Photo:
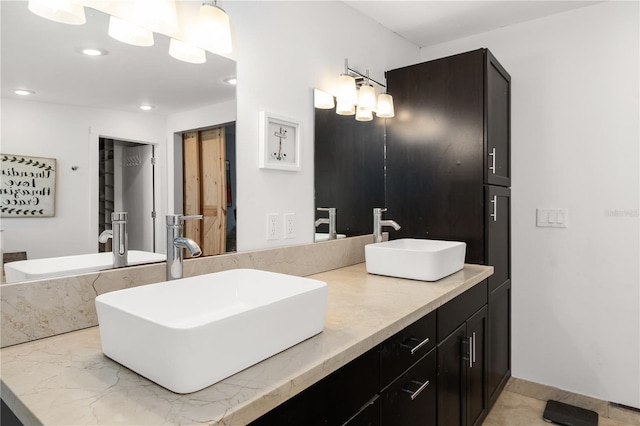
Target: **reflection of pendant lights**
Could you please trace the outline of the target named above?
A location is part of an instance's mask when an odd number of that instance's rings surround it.
[[[214,1],[206,1],[200,8],[198,16],[197,29],[199,39],[197,44],[212,53],[223,54],[229,54],[232,50],[231,33],[229,17],[224,10],[218,7]]]
[[[76,25],[83,25],[86,21],[84,7],[76,1],[70,0],[29,0],[28,5],[28,9],[32,12],[47,19],[62,23]]]
[[[321,109],[333,109],[335,106],[335,102],[334,97],[330,94],[326,92],[322,91],[318,89],[314,89],[314,107]]]
[[[189,43],[184,42],[176,39],[171,38],[170,42],[169,53],[171,56],[179,60],[186,62],[198,64],[205,63],[206,61],[206,55],[204,50]]]
[[[348,67],[348,60],[345,58],[345,72],[341,74],[340,73],[336,98],[336,113],[340,115],[356,115],[356,120],[361,121],[372,121],[374,111],[379,118],[390,118],[394,117],[394,108],[392,96],[386,93],[382,93],[376,98],[375,88],[368,82],[374,83],[386,89],[386,86],[374,80],[369,77],[369,71],[364,75],[357,71]]]
[[[133,16],[130,17],[134,22],[143,27],[154,32],[160,33],[171,36],[177,33],[179,29],[177,15],[175,0],[134,0],[133,5]]]
[[[108,35],[119,41],[136,46],[152,46],[154,43],[154,39],[153,32],[143,28],[137,25],[111,15],[109,22]]]

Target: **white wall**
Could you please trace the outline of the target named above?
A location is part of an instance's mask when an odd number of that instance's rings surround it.
[[[640,297],[638,208],[639,204],[639,3],[611,1],[421,50],[422,60],[428,60],[482,47],[488,47],[512,75],[512,140],[513,376],[640,408]],[[536,207],[569,208],[569,225],[567,229],[535,228]],[[618,210],[621,216],[613,216],[608,212]]]
[[[273,246],[312,242],[314,230],[313,115],[313,87],[332,92],[339,74],[344,71],[344,59],[348,58],[351,67],[363,71],[370,69],[371,77],[380,81],[384,79],[384,71],[418,61],[420,49],[404,40],[340,2],[294,2],[242,1],[223,4],[235,28],[236,38],[238,83],[237,92],[238,111],[237,128],[238,206],[238,250],[245,250]],[[299,121],[301,128],[302,172],[289,172],[258,169],[259,125],[259,112],[263,110]],[[296,238],[266,241],[266,213],[296,213]]]
[[[30,156],[56,158],[56,181],[55,216],[50,218],[2,218],[3,238],[3,252],[26,251],[29,259],[96,252],[98,231],[97,224],[97,189],[98,137],[103,136],[164,145],[166,125],[166,116],[141,113],[126,113],[108,110],[76,107],[19,100],[3,99],[1,114],[2,123],[0,152]],[[77,171],[72,171],[72,166],[78,166]],[[164,159],[159,162],[164,165]]]

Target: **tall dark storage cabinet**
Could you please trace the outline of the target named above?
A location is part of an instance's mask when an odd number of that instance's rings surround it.
[[[465,241],[467,245],[466,262],[493,265],[496,273],[488,280],[487,293],[488,304],[485,355],[484,391],[479,403],[487,410],[492,406],[510,376],[510,327],[511,307],[510,254],[510,76],[486,48],[386,72],[389,92],[394,96],[396,118],[387,121],[386,154],[386,196],[387,216],[402,225],[401,231],[390,233],[390,238],[406,237]],[[460,425],[469,423],[466,413],[460,413]],[[444,380],[439,376],[438,389],[450,387]],[[438,407],[443,403],[438,392]]]

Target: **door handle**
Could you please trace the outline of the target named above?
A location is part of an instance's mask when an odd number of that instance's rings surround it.
[[[498,221],[497,220],[497,195],[494,195],[491,201],[491,203],[493,206],[493,213],[490,214],[490,217],[492,217],[494,222]]]
[[[476,361],[476,334],[474,331],[472,334],[473,347],[472,345],[472,362],[475,363]]]

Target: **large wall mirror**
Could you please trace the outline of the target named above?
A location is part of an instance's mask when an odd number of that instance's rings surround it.
[[[354,236],[373,233],[372,213],[374,207],[384,207],[385,197],[385,119],[374,117],[372,121],[363,122],[355,120],[354,116],[338,115],[334,109],[323,109],[315,108],[314,140],[315,198],[316,209],[329,208],[336,208],[336,231],[339,236]],[[316,241],[324,241],[328,231],[328,225],[316,222]],[[327,212],[316,210],[316,220],[327,216]]]
[[[235,134],[235,87],[223,81],[236,75],[235,60],[207,53],[205,64],[192,64],[179,61],[169,55],[169,37],[154,33],[155,43],[150,47],[138,47],[116,41],[107,35],[109,16],[85,7],[87,22],[83,25],[66,25],[47,20],[29,12],[26,1],[3,2],[1,7],[2,154],[55,159],[55,213],[49,217],[1,217],[2,250],[5,254],[25,252],[27,259],[43,259],[99,252],[100,215],[107,216],[109,210],[129,212],[130,248],[148,252],[164,253],[164,215],[168,211],[182,213],[182,189],[183,157],[172,153],[179,151],[185,134],[221,129],[226,139],[225,151],[229,153],[221,167],[229,186],[225,209],[231,217],[226,223],[230,230],[235,225],[233,200],[237,199],[233,147],[228,147]],[[106,55],[94,57],[83,55],[81,50],[89,47],[105,50]],[[35,92],[27,97],[14,94],[14,89],[27,89]],[[141,104],[154,105],[150,111],[139,110]],[[2,170],[9,170],[11,166],[3,161]]]

